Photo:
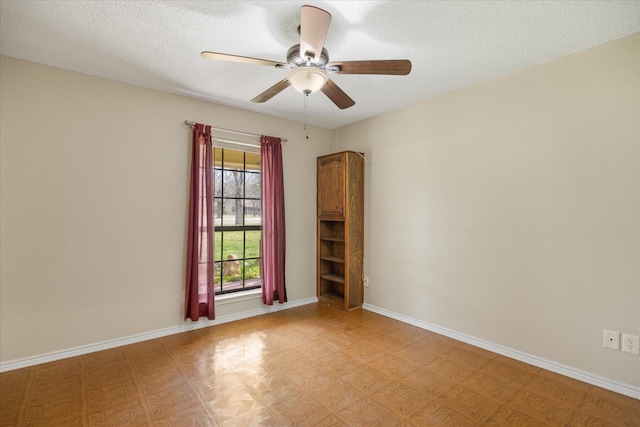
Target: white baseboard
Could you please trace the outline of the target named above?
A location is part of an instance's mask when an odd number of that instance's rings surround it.
[[[196,322],[192,322],[188,321],[181,325],[152,331],[144,333],[67,349],[0,363],[0,372],[4,372],[45,363],[113,348],[189,331],[226,323],[252,317],[275,312],[317,302],[317,297],[313,297],[300,300],[269,306],[265,305],[258,309],[218,317],[214,320],[200,320]]]
[[[197,322],[186,322],[181,325],[101,342],[0,363],[0,372],[4,372],[113,348],[189,331],[221,324],[318,302],[317,298],[313,297],[271,306],[263,306],[258,309],[218,317],[214,320],[201,320]],[[640,400],[640,388],[618,382],[522,352],[436,325],[413,318],[365,303],[362,308],[448,337],[499,354],[569,377],[615,392]]]
[[[365,309],[435,333],[508,357],[538,367],[624,395],[640,400],[640,387],[636,387],[626,384],[618,382],[551,361],[471,336],[446,328],[400,314],[375,306],[365,303],[362,307]]]

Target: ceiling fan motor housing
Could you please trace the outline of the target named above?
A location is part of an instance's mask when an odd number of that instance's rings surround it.
[[[317,61],[314,57],[302,58],[300,55],[300,44],[296,44],[289,49],[287,53],[287,62],[294,68],[301,66],[311,66],[324,69],[329,60],[329,56],[327,51],[324,47]]]

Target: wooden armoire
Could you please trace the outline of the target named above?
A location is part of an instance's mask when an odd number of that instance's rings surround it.
[[[363,305],[363,263],[364,241],[364,157],[359,153],[350,150],[319,157],[317,161],[317,295],[320,303],[328,304],[347,311],[359,308]]]

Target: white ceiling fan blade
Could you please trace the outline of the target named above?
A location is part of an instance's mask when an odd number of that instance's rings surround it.
[[[204,51],[200,53],[203,58],[219,60],[249,64],[256,65],[261,65],[277,67],[286,67],[288,65],[280,62],[262,59],[228,54],[206,51]]]
[[[304,59],[311,58],[317,62],[320,58],[331,20],[331,15],[327,12],[321,9],[311,6],[306,5],[301,7],[300,44],[300,56]]]

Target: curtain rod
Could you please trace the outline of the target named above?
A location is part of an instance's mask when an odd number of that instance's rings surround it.
[[[223,132],[232,133],[245,136],[258,137],[258,138],[262,136],[262,135],[237,131],[221,128],[215,127],[211,127],[212,130],[214,130]],[[183,122],[188,126],[192,128],[195,126],[196,122],[187,120]],[[280,138],[282,142],[287,142],[287,138]]]

